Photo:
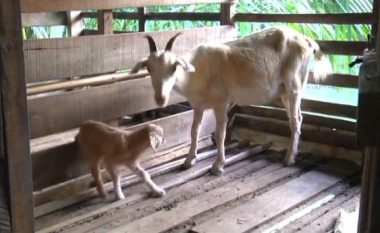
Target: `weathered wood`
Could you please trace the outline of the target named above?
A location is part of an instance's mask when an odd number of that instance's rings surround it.
[[[220,17],[220,24],[223,25],[234,25],[234,23],[232,20],[234,16],[235,13],[236,1],[231,1],[228,3],[223,3],[221,4]]]
[[[32,156],[33,160],[33,170],[34,190],[39,190],[64,181],[75,178],[81,175],[88,173],[87,163],[83,161],[82,155],[78,154],[78,149],[74,142],[76,131],[72,131],[68,134],[64,134],[68,138],[64,144],[58,143],[58,145],[54,147],[36,151],[35,150]],[[192,111],[188,111],[176,114],[163,118],[148,122],[149,123],[156,123],[162,126],[165,132],[167,142],[162,146],[162,150],[190,140],[190,129],[192,121]],[[212,112],[206,111],[204,118],[204,127],[202,127],[200,135],[204,136],[213,132],[215,128],[214,118]],[[135,129],[147,124],[147,122],[136,126],[130,127],[127,129]]]
[[[4,145],[2,145],[7,164],[9,187],[10,208],[11,216],[11,229],[13,233],[30,233],[34,232],[32,191],[33,182],[31,177],[32,171],[29,147],[29,133],[27,109],[25,75],[22,46],[20,2],[12,0],[6,0],[1,2],[0,13],[0,69],[1,115],[3,122],[1,133],[4,137]]]
[[[311,14],[267,14],[245,13],[237,13],[234,17],[234,21],[245,22],[278,22],[301,23],[305,23],[328,24],[370,24],[375,22],[376,18],[374,14],[370,13],[343,13]]]
[[[205,232],[209,233],[216,232],[220,233],[235,232],[245,232],[253,229],[261,224],[264,220],[266,221],[280,214],[286,210],[293,207],[314,196],[321,192],[327,188],[333,186],[346,176],[351,173],[351,171],[341,174],[331,171],[327,173],[324,171],[313,170],[297,178],[263,194],[241,205],[223,213],[193,228],[192,231],[198,233]],[[242,224],[237,224],[240,219],[244,221]],[[260,211],[251,211],[255,209]]]
[[[301,131],[301,140],[310,141],[353,149],[359,149],[359,148],[356,142],[356,137],[355,133],[341,130],[335,130],[318,126],[314,126],[302,124]],[[248,116],[244,117],[237,115],[235,118],[235,122],[236,126],[248,128],[252,130],[285,136],[289,137],[290,135],[289,123],[286,121],[276,120],[268,118],[256,117]]]
[[[319,115],[307,112],[302,112],[303,119],[303,123],[317,126],[326,127],[334,129],[340,129],[355,132],[356,128],[356,124],[354,120],[342,119],[338,119],[334,117],[323,115]],[[286,111],[283,109],[261,106],[246,106],[237,108],[237,113],[250,115],[253,116],[264,117],[288,121],[288,117]]]
[[[49,92],[60,90],[64,90],[89,86],[93,86],[109,84],[127,80],[130,80],[145,77],[149,75],[148,73],[143,71],[135,74],[123,73],[115,73],[96,76],[88,78],[84,78],[78,79],[59,82],[50,83],[41,85],[33,85],[27,88],[27,95],[32,95]]]
[[[219,26],[173,31],[165,31],[144,33],[142,32],[111,35],[103,35],[87,37],[29,40],[25,41],[24,46],[25,62],[27,81],[32,82],[88,75],[101,74],[105,73],[133,67],[136,62],[149,54],[148,42],[142,43],[144,40],[144,35],[149,34],[153,36],[157,44],[158,48],[162,48],[173,35],[179,32],[183,32],[182,36],[178,37],[177,45],[182,46],[174,46],[173,51],[181,55],[188,53],[194,47],[200,43],[215,41],[222,41],[233,38],[236,34],[236,30],[230,26]]]
[[[139,24],[139,30],[140,32],[144,32],[145,31],[145,27],[146,17],[145,8],[143,7],[139,7],[138,10],[137,14],[138,18],[137,17]],[[122,11],[121,13],[123,13]]]
[[[84,23],[81,16],[81,11],[68,11],[70,12],[66,12],[67,18],[67,26],[68,32],[71,37],[75,37],[80,36],[84,29],[85,28]]]
[[[316,81],[312,79],[310,79],[309,78],[308,83],[312,84],[316,84],[332,86],[338,87],[353,88],[358,88],[358,77],[357,75],[341,74],[336,73],[332,75],[331,75],[325,79]]]
[[[66,14],[63,12],[54,12],[50,13],[29,13],[21,14],[22,18],[22,26],[24,27],[37,26],[46,26],[65,25],[66,23]]]
[[[59,223],[42,230],[39,233],[55,231],[64,229],[72,226],[79,223],[95,218],[100,215],[103,215],[116,209],[126,205],[131,202],[135,202],[144,198],[144,194],[138,194],[133,196],[129,197],[124,200],[118,201],[90,212],[84,215],[78,216]],[[162,188],[167,189],[177,186],[186,182],[192,179],[196,178],[205,174],[211,169],[212,163],[202,164],[202,166],[196,167],[195,171],[188,170],[184,172],[185,174],[173,180],[171,180],[160,185]],[[254,155],[262,152],[268,148],[261,146],[254,147],[245,149],[242,153],[226,158],[226,165],[230,165],[235,163]],[[203,159],[207,158],[214,153],[205,152],[199,154],[199,157],[204,157]],[[184,159],[178,161],[178,164],[183,164]]]
[[[98,26],[98,30],[99,34],[104,34],[106,35],[113,34],[113,29],[112,25],[113,19],[113,15],[112,10],[100,10],[97,12]]]
[[[258,174],[253,173],[249,180],[235,180],[221,187],[215,189],[196,197],[179,203],[169,211],[162,210],[115,229],[114,229],[109,233],[124,232],[143,232],[147,233],[152,232],[166,232],[172,228],[181,224],[183,224],[190,219],[200,215],[217,207],[228,203],[248,194],[252,193],[268,185],[276,180],[296,174],[302,170],[302,167],[295,167],[288,167],[276,170],[269,173],[263,174],[259,171]]]
[[[33,98],[28,100],[29,110],[29,116],[31,131],[30,136],[34,138],[75,128],[79,126],[84,120],[91,119],[105,121],[110,120],[127,115],[145,111],[157,108],[154,98],[153,90],[151,86],[151,82],[149,78],[138,79],[120,82],[108,85],[99,86],[81,90],[76,90],[55,95],[38,98]],[[169,104],[178,103],[186,100],[173,91]]]
[[[219,3],[228,2],[231,0],[138,0],[134,1],[126,0],[116,0],[112,1],[96,0],[67,0],[63,1],[59,0],[21,0],[21,12],[25,13],[32,12],[47,12],[54,11],[77,10],[107,9],[123,8],[128,7],[143,7],[147,6],[168,5],[200,4],[209,3]]]
[[[362,55],[365,48],[366,50],[367,46],[367,42],[365,41],[323,41],[319,40],[317,41],[323,52],[324,52],[328,54],[351,55]]]

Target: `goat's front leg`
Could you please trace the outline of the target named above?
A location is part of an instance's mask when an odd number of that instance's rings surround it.
[[[225,148],[224,144],[226,135],[226,127],[228,119],[227,114],[227,104],[220,106],[214,108],[214,112],[216,120],[216,133],[215,138],[216,136],[217,150],[217,157],[212,167],[212,168],[211,172],[215,175],[220,176],[223,172],[223,168],[225,164]]]
[[[193,120],[191,131],[191,143],[189,152],[187,157],[183,165],[185,169],[187,169],[191,167],[195,164],[196,160],[197,153],[198,143],[199,134],[202,122],[204,111],[204,109],[194,107]]]
[[[301,133],[302,115],[300,106],[301,102],[301,95],[298,93],[291,95],[288,99],[290,128],[291,132],[291,141],[288,148],[285,158],[284,163],[287,165],[293,165],[295,162],[295,158],[298,152],[299,138]]]
[[[154,194],[160,197],[165,196],[166,193],[165,190],[156,185],[151,179],[151,178],[148,172],[141,167],[139,163],[135,163],[127,166],[134,172],[134,173],[142,178],[147,184]]]
[[[96,187],[100,195],[105,199],[107,199],[108,196],[107,193],[104,188],[103,184],[102,175],[100,171],[100,160],[94,160],[90,162],[90,168],[91,172],[96,184]]]

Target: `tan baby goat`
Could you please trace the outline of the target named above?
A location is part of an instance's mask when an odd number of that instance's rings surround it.
[[[150,124],[140,129],[132,131],[128,131],[112,127],[100,122],[94,121],[87,121],[81,125],[76,140],[82,153],[89,162],[92,175],[96,183],[98,192],[105,198],[107,198],[107,193],[104,189],[102,178],[100,171],[100,166],[102,162],[112,178],[116,197],[119,201],[125,198],[120,185],[120,175],[117,169],[122,165],[129,167],[132,171],[143,179],[157,196],[165,196],[165,191],[159,187],[151,180],[149,173],[142,168],[139,163],[139,159],[143,153],[149,149],[155,150],[157,147],[164,143],[164,138],[163,129],[158,125]]]

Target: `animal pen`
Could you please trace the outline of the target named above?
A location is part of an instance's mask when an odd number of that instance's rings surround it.
[[[182,32],[172,50],[182,56],[201,43],[226,41],[237,38],[237,22],[284,22],[308,24],[367,24],[372,26],[372,35],[378,34],[379,16],[378,0],[374,0],[372,12],[365,13],[287,14],[263,14],[259,12],[242,13],[235,10],[236,1],[224,0],[113,0],[2,0],[0,8],[1,75],[1,107],[0,208],[0,232],[26,233],[31,232],[268,232],[279,230],[283,232],[323,232],[332,230],[340,209],[352,209],[361,200],[361,207],[359,228],[361,232],[379,232],[378,207],[378,139],[367,148],[358,146],[356,132],[357,106],[309,99],[302,99],[303,121],[299,155],[294,166],[285,167],[281,162],[289,135],[286,111],[276,102],[263,106],[234,106],[229,113],[229,131],[232,136],[226,143],[227,165],[222,176],[209,175],[215,149],[211,135],[216,130],[213,112],[207,111],[204,116],[197,165],[185,171],[181,167],[189,148],[192,111],[184,98],[173,91],[168,108],[159,109],[154,101],[150,79],[146,71],[130,74],[124,71],[133,67],[137,61],[146,56],[149,50],[143,35],[152,35],[161,49],[175,33]],[[151,198],[147,188],[127,168],[123,173],[122,183],[126,199],[108,203],[99,198],[87,165],[83,160],[74,141],[78,126],[88,118],[134,130],[152,122],[164,127],[166,142],[158,152],[144,157],[142,164],[158,184],[166,190],[166,197]],[[145,25],[148,20],[167,20],[218,21],[220,26],[165,31],[145,32]],[[22,39],[22,27],[38,25],[66,25],[71,37],[48,39]],[[368,46],[367,41],[328,41],[318,40],[319,44],[327,54],[361,55]],[[149,6],[194,4],[220,3],[220,12],[169,12],[153,13],[145,10]],[[317,85],[358,89],[359,80],[357,75],[335,73]],[[112,19],[138,19],[139,32],[119,32],[112,29]],[[85,18],[98,18],[98,30],[86,30],[81,22]],[[134,12],[118,12],[112,10],[127,7],[137,8]],[[372,119],[374,129],[378,128],[378,119]],[[112,191],[112,182],[107,182],[106,189]],[[365,166],[361,169],[363,153]],[[377,46],[380,41],[378,35],[375,40]]]

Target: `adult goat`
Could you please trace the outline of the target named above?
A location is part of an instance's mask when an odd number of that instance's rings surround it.
[[[155,94],[155,101],[160,106],[165,106],[168,102],[169,96],[172,89],[186,97],[194,109],[194,115],[191,133],[191,147],[187,158],[184,164],[186,168],[193,166],[196,160],[198,134],[204,110],[211,107],[214,111],[217,125],[216,129],[217,157],[212,167],[213,174],[218,175],[222,174],[225,161],[224,145],[227,117],[227,109],[230,103],[241,105],[258,105],[265,104],[279,97],[281,98],[289,117],[291,133],[291,141],[284,161],[287,166],[293,164],[297,153],[302,119],[300,106],[302,91],[308,79],[309,71],[313,70],[314,79],[324,78],[331,70],[330,64],[315,41],[291,29],[282,27],[271,27],[257,32],[248,36],[222,44],[201,45],[194,50],[190,63],[170,51],[179,33],[169,40],[164,51],[158,51],[152,36],[145,36],[148,40],[150,49],[150,55],[136,64],[131,73],[134,73],[145,66],[150,74]]]

